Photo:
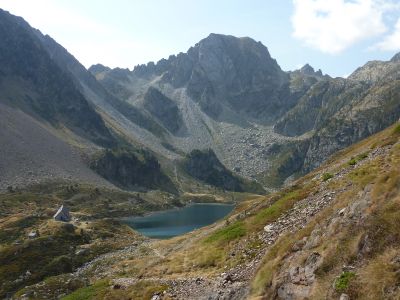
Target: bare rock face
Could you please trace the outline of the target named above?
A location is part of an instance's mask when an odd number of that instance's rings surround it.
[[[287,86],[289,78],[280,68],[276,61],[272,59],[266,47],[249,38],[238,38],[216,34],[211,34],[189,50],[188,55],[194,62],[191,78],[187,84],[188,93],[193,96],[208,113],[207,107],[220,106],[225,102],[236,111],[240,111],[260,118],[273,119],[290,105],[289,99],[282,99],[281,95]]]
[[[391,61],[392,62],[400,62],[400,53],[395,54],[392,58]]]
[[[294,266],[290,267],[288,271],[284,273],[281,283],[277,291],[278,297],[286,300],[305,299],[309,297],[311,293],[312,289],[312,285],[315,279],[315,275],[314,273],[319,266],[320,266],[322,262],[322,258],[320,254],[316,252],[314,252],[307,258],[303,266]]]
[[[154,87],[150,87],[147,91],[144,97],[144,108],[156,117],[162,124],[166,128],[173,134],[177,134],[180,129],[184,130],[184,124],[180,112],[176,103],[167,97]]]
[[[59,126],[63,125],[83,137],[103,146],[110,146],[115,142],[103,120],[95,110],[87,101],[81,92],[75,86],[72,78],[62,69],[58,66],[46,50],[39,36],[43,37],[40,33],[29,26],[22,18],[18,18],[0,9],[0,82],[4,84],[0,89],[0,102],[16,107],[35,117],[39,117],[51,124]]]

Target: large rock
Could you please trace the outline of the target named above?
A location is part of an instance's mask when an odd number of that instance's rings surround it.
[[[322,262],[322,258],[320,254],[316,252],[314,252],[307,258],[303,266],[294,266],[289,268],[289,270],[285,271],[280,283],[277,291],[279,298],[288,300],[303,299],[308,299],[311,293],[315,279],[315,272]]]

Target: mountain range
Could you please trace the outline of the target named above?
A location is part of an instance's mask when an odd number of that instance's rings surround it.
[[[50,37],[31,27],[22,19],[0,10],[0,93],[1,117],[0,139],[2,143],[0,166],[1,172],[0,184],[3,189],[8,186],[59,178],[64,179],[73,178],[110,186],[113,180],[108,173],[100,175],[90,168],[90,160],[105,149],[128,148],[144,150],[161,164],[158,172],[170,177],[171,183],[179,186],[179,176],[190,177],[183,164],[194,150],[207,151],[233,176],[256,181],[267,190],[278,188],[287,182],[317,167],[334,153],[394,123],[400,117],[399,86],[400,63],[399,54],[388,62],[379,61],[369,62],[357,70],[347,78],[333,78],[307,65],[296,71],[284,72],[264,45],[248,37],[240,38],[212,33],[184,53],[172,55],[167,59],[136,66],[133,70],[107,67],[100,64],[92,66],[87,70],[65,49]],[[154,183],[139,182],[141,186],[155,188]]]
[[[333,78],[307,64],[297,71],[283,71],[264,45],[250,38],[211,34],[185,52],[129,69],[111,68],[97,63],[88,69],[52,38],[33,28],[21,18],[0,9],[0,298],[11,299],[302,299],[400,299],[400,247],[400,150],[400,53],[388,61],[372,61],[357,69],[347,78]],[[193,202],[236,204],[231,212],[219,221],[167,240],[150,239],[129,228],[122,217],[135,217],[153,211],[180,207]],[[70,222],[59,222],[52,216],[61,207],[70,216]],[[168,221],[167,229],[187,226]],[[204,216],[213,215],[215,210],[209,207]]]

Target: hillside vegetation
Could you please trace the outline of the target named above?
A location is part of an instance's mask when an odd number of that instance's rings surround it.
[[[154,241],[143,243],[133,249],[128,247],[122,251],[109,253],[105,259],[96,260],[96,265],[84,269],[80,274],[90,284],[70,294],[66,299],[128,299],[134,297],[149,299],[155,295],[160,295],[161,299],[177,298],[182,299],[204,298],[255,299],[337,299],[344,293],[352,299],[397,299],[399,295],[398,284],[400,238],[398,208],[400,196],[400,125],[396,124],[380,133],[338,153],[320,168],[300,179],[290,186],[274,194],[250,198],[240,203],[232,214],[221,222],[185,235],[164,241]],[[38,297],[51,294],[55,284],[51,281],[44,283],[47,293],[35,286],[25,288],[20,293],[35,292]],[[71,292],[71,288],[63,288],[64,292]]]

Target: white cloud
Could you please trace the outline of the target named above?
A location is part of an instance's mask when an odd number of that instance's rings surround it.
[[[400,50],[400,18],[399,18],[392,33],[384,37],[383,40],[373,46],[372,49],[376,49],[386,51],[396,51]]]
[[[306,0],[293,0],[294,8],[294,13],[292,17],[292,23],[294,31],[293,36],[311,47],[330,54],[337,54],[357,43],[368,39],[380,36],[388,31],[384,21],[384,14],[393,8],[393,2],[389,0]]]

